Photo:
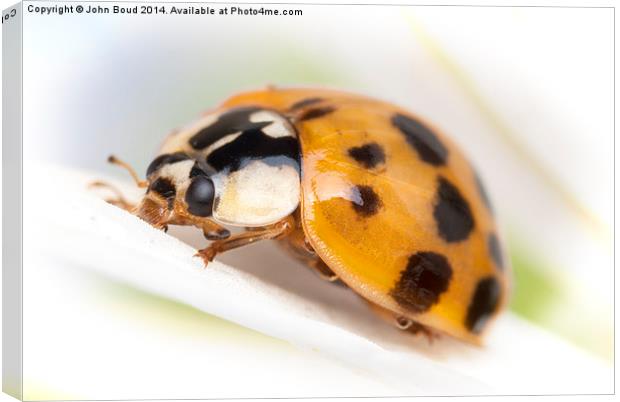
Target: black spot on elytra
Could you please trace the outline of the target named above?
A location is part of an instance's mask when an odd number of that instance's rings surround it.
[[[329,106],[325,106],[323,107],[319,107],[310,109],[303,113],[298,119],[300,121],[305,121],[313,119],[322,117],[335,111],[336,109],[333,107]]]
[[[489,253],[492,259],[500,270],[504,270],[504,258],[502,249],[498,238],[495,233],[491,233],[488,237],[487,242]]]
[[[262,109],[256,107],[242,107],[229,110],[218,117],[217,121],[210,125],[205,127],[192,136],[189,141],[190,145],[195,149],[200,150],[206,148],[221,139],[231,134],[252,130],[259,130],[271,124],[271,122],[249,122],[250,115]]]
[[[475,183],[479,194],[483,202],[487,208],[491,213],[493,212],[493,208],[489,197],[484,185],[483,184],[477,172],[474,172]]]
[[[398,304],[411,311],[417,313],[423,313],[439,302],[440,295],[448,289],[450,281],[452,277],[452,269],[447,259],[443,255],[433,252],[426,252],[419,252],[410,256],[406,268],[401,272],[400,277],[394,288],[390,292],[390,294]]]
[[[445,164],[448,155],[448,151],[435,134],[427,127],[419,121],[399,113],[397,113],[391,119],[392,124],[401,131],[409,145],[413,147],[423,161],[435,166],[440,166]]]
[[[164,154],[160,155],[153,160],[149,165],[146,172],[147,177],[154,172],[166,164],[170,164],[181,161],[189,159],[189,156],[183,152],[175,152],[177,153]]]
[[[149,185],[148,191],[156,193],[168,201],[168,208],[173,208],[172,207],[176,193],[175,185],[168,179],[163,177],[159,177]]]
[[[262,159],[266,164],[275,165],[293,164],[299,171],[300,156],[300,152],[298,139],[294,137],[281,137],[275,138],[267,135],[257,128],[245,131],[233,141],[224,145],[210,153],[207,159],[208,164],[218,171],[228,168],[231,171],[235,171],[242,167],[245,163],[253,159]]]
[[[385,162],[385,154],[383,149],[378,143],[371,143],[365,144],[359,147],[353,147],[348,150],[348,155],[354,159],[360,164],[367,169],[371,169]]]
[[[362,217],[368,217],[376,214],[383,204],[378,194],[373,189],[372,187],[364,185],[359,185],[352,188],[353,196],[356,201],[350,201],[355,211]]]
[[[292,111],[323,101],[323,98],[314,97],[312,98],[307,98],[299,101],[293,104],[290,108],[291,112]]]
[[[202,175],[200,175],[193,178],[185,194],[185,200],[188,206],[188,212],[196,216],[207,217],[212,215],[214,195],[215,194],[213,182],[207,177]]]
[[[439,176],[438,181],[438,187],[433,214],[435,219],[439,235],[447,242],[458,242],[466,239],[472,231],[474,227],[474,219],[469,205],[455,186],[443,177]]]
[[[477,285],[472,299],[467,311],[465,323],[468,330],[477,334],[482,331],[486,323],[498,307],[501,295],[501,289],[497,280],[493,277],[488,277],[479,281]]]

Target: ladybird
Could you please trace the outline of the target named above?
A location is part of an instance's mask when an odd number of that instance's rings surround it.
[[[506,260],[490,202],[479,176],[456,145],[434,125],[395,105],[358,95],[326,89],[285,89],[269,88],[235,95],[188,126],[169,135],[147,169],[146,180],[140,180],[128,165],[112,156],[109,161],[128,168],[138,185],[147,189],[141,201],[133,206],[121,198],[109,201],[128,210],[157,228],[167,229],[168,225],[191,225],[201,229],[211,244],[196,253],[207,264],[221,253],[265,239],[276,240],[327,280],[343,283],[367,301],[375,311],[404,330],[431,335],[442,333],[480,345],[489,324],[507,304],[511,268]],[[246,229],[232,236],[226,226]]]

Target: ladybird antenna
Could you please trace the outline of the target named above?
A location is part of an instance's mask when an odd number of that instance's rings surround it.
[[[107,160],[109,163],[117,165],[122,167],[126,169],[132,177],[138,187],[142,188],[146,188],[148,186],[148,182],[145,180],[140,180],[134,169],[130,165],[123,161],[117,158],[113,155],[110,155]]]

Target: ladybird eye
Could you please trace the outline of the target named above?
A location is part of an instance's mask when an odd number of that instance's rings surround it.
[[[212,181],[206,176],[199,175],[193,178],[191,183],[186,191],[185,200],[188,206],[188,210],[191,214],[204,217],[211,216],[214,196],[214,186]]]

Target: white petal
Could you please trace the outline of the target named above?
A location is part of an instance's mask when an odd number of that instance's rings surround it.
[[[97,177],[45,166],[35,169],[54,179],[25,188],[25,304],[41,302],[36,294],[28,293],[29,284],[45,266],[74,264],[155,294],[187,304],[205,312],[285,341],[305,350],[314,350],[334,361],[330,363],[309,363],[306,375],[311,378],[330,367],[345,367],[337,376],[342,376],[342,382],[319,387],[299,388],[293,396],[356,395],[352,374],[375,381],[362,391],[362,395],[441,395],[482,394],[596,393],[613,392],[613,373],[610,366],[588,355],[554,336],[507,313],[494,325],[485,347],[474,347],[446,337],[429,345],[425,338],[410,336],[397,330],[374,316],[362,300],[346,289],[320,280],[305,268],[287,259],[281,252],[266,245],[249,247],[228,257],[235,267],[216,261],[204,269],[200,260],[192,257],[196,250],[175,238],[153,228],[126,212],[107,204],[85,189],[85,183]],[[175,340],[163,341],[154,359],[163,359],[156,364],[168,365],[184,352],[169,346]],[[274,378],[274,383],[254,396],[290,395],[291,390]],[[236,384],[217,394],[218,398],[238,396],[256,389]],[[144,370],[151,373],[150,383],[175,382],[175,378],[157,378],[151,361],[143,361]],[[209,397],[209,387],[197,384],[190,397]],[[179,359],[177,370],[180,379],[197,369],[185,366]],[[40,208],[38,194],[54,190],[45,208]],[[235,384],[231,378],[210,378],[210,383]],[[237,355],[238,361],[227,363],[244,367],[250,363]],[[144,390],[134,385],[131,392],[140,395]],[[43,334],[29,334],[33,342]],[[106,351],[106,345],[97,344],[92,346]],[[27,361],[36,361],[37,356],[29,356]],[[80,367],[83,372],[92,367]]]

